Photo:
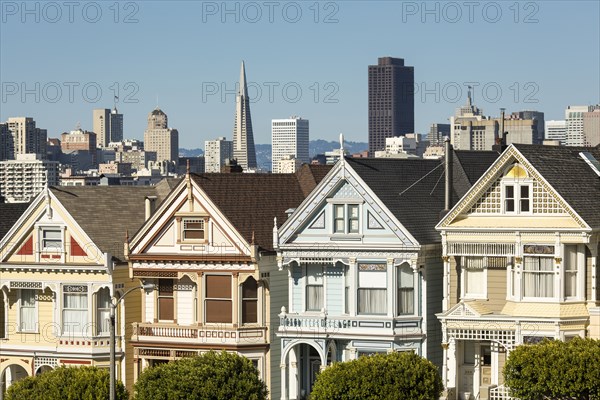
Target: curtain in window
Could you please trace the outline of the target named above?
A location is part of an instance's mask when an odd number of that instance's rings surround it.
[[[465,277],[464,281],[465,283],[465,295],[476,295],[483,296],[485,293],[485,284],[486,286],[484,271],[485,262],[484,261],[484,257],[465,257],[465,269],[464,267]]]
[[[306,302],[306,311],[320,311],[324,306],[323,277],[323,267],[319,265],[309,265],[307,268]]]
[[[75,293],[64,293],[63,312],[63,332],[69,333],[70,332],[82,332],[88,322],[87,303],[87,294]]]
[[[578,256],[577,249],[577,245],[565,245],[565,249],[564,266],[565,270],[564,283],[564,297],[573,297],[577,296],[577,260]]]
[[[414,314],[414,288],[413,269],[407,265],[403,265],[398,268],[398,315]]]
[[[370,266],[363,266],[359,265],[359,279],[358,300],[358,314],[383,314],[387,313],[387,273],[384,267],[381,271],[378,265]],[[370,270],[366,268],[371,268]]]
[[[97,294],[97,311],[98,309],[97,318],[97,330],[100,335],[104,334],[108,334],[110,331],[110,293],[108,287],[100,290]]]
[[[21,292],[20,322],[20,331],[35,331],[36,327],[35,290],[27,289],[22,289]]]
[[[554,297],[554,283],[553,258],[549,257],[524,257],[524,267],[523,276],[524,280],[523,293],[524,297]]]

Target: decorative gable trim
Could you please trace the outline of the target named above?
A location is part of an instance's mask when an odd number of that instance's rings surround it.
[[[495,186],[508,166],[508,164],[516,161],[525,169],[533,180],[537,182],[533,193],[543,193],[548,195],[552,201],[557,203],[556,207],[561,209],[572,218],[573,218],[580,227],[584,229],[591,229],[588,225],[556,191],[552,187],[546,180],[517,149],[514,145],[510,145],[502,154],[440,222],[436,227],[438,230],[449,227],[460,215],[466,214],[478,207],[480,200],[486,196],[498,196],[502,194],[491,194],[498,189]]]
[[[477,318],[493,313],[482,304],[477,303],[473,302],[467,302],[461,301],[446,312],[441,316],[448,318],[462,317],[473,318]]]
[[[370,206],[376,214],[379,221],[383,221],[402,242],[403,246],[418,248],[420,244],[392,213],[378,198],[347,162],[339,161],[287,220],[278,231],[278,244],[283,245],[289,241],[299,229],[306,224],[308,218],[310,218],[321,205],[326,202],[342,187],[346,193],[354,193]]]

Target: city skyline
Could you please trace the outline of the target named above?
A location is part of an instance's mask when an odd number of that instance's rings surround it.
[[[302,3],[302,18],[292,23],[292,2],[280,3],[271,23],[267,10],[262,10],[262,19],[252,22],[248,3],[237,3],[238,14],[206,8],[211,5],[221,7],[219,2],[185,3],[188,12],[182,14],[165,2],[136,3],[127,10],[123,4],[115,24],[115,13],[102,3],[102,18],[94,24],[90,15],[82,16],[80,7],[70,23],[65,9],[60,20],[50,23],[50,10],[40,9],[39,15],[21,15],[21,10],[2,10],[0,60],[15,59],[32,53],[43,59],[48,68],[1,61],[2,101],[1,121],[13,116],[32,116],[53,138],[81,123],[83,129],[92,130],[91,109],[117,107],[125,116],[124,138],[143,138],[146,114],[157,106],[167,110],[180,133],[181,148],[199,148],[207,140],[222,136],[230,137],[239,64],[243,59],[252,72],[248,83],[256,144],[270,143],[270,120],[297,114],[311,120],[311,137],[335,141],[341,131],[349,141],[368,141],[367,68],[376,58],[387,56],[402,58],[415,69],[415,131],[426,134],[431,123],[447,123],[455,108],[466,102],[467,83],[474,84],[474,102],[488,115],[497,116],[502,106],[508,111],[535,110],[544,111],[548,120],[562,119],[567,105],[599,104],[600,80],[598,73],[599,47],[598,2],[530,2],[517,4],[482,2],[471,15],[463,8],[459,19],[452,16],[453,9],[441,3],[431,3],[429,12],[417,2],[375,3],[358,2],[344,3],[318,3],[318,7]],[[117,71],[90,57],[96,47],[116,42],[111,55],[120,62]],[[139,54],[152,51],[157,45],[170,63],[151,65]],[[176,39],[182,35],[202,39],[207,32],[220,40],[205,40],[191,51]],[[468,54],[484,63],[461,62],[455,58],[456,43],[470,50]],[[178,22],[167,31],[155,29],[156,25],[176,17]],[[70,46],[56,46],[68,39],[83,44],[74,55]],[[501,19],[492,18],[495,5],[500,4]],[[278,52],[260,44],[269,39]],[[367,29],[354,30],[358,24],[366,25]],[[578,55],[583,62],[570,62]],[[555,57],[565,51],[570,57]],[[238,40],[242,32],[245,36],[243,43]],[[102,96],[93,94],[100,87]],[[189,33],[182,30],[194,26]],[[303,94],[296,97],[298,87]],[[63,62],[71,58],[78,62]]]

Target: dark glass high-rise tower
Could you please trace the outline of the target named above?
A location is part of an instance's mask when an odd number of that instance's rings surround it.
[[[374,157],[374,151],[385,150],[385,139],[389,137],[402,136],[407,133],[414,133],[414,67],[404,66],[404,59],[388,57],[378,58],[378,64],[368,66],[368,89],[369,103],[368,107],[369,131],[369,155]]]

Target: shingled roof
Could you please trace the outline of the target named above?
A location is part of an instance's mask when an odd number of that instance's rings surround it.
[[[322,179],[332,166],[321,166],[321,168],[305,165],[296,174],[243,174],[239,173],[217,174],[192,174],[192,178],[211,199],[249,244],[253,242],[262,249],[268,251],[273,251],[273,218],[277,217],[278,226],[282,225],[287,218],[286,210],[297,207]]]
[[[146,196],[157,196],[157,205],[164,200],[178,181],[171,179],[164,179],[155,186],[117,186],[51,187],[51,191],[89,237],[103,252],[108,252],[121,261],[125,260],[123,250],[126,231],[131,236],[140,228],[145,219],[145,211],[144,202]]]
[[[440,214],[444,208],[444,160],[376,158],[345,158],[348,163],[409,232],[422,244],[438,243],[442,240],[435,228],[440,218]],[[453,163],[453,172],[459,165],[464,173],[459,174],[455,173],[453,178],[454,198],[460,198],[455,187],[470,188],[472,184],[471,179],[476,180],[476,171],[485,171],[484,167],[471,168],[471,163],[475,160],[479,165],[489,161],[488,168],[493,161],[494,157],[486,157],[480,158],[467,156],[457,159],[458,163]]]
[[[587,147],[549,146],[514,144],[515,148],[522,154],[543,177],[577,213],[594,229],[600,228],[600,178],[580,156],[579,152],[589,152],[596,160],[600,161],[600,145],[592,148]]]
[[[481,151],[453,150],[453,169],[455,197],[453,199],[453,204],[463,197],[470,188],[487,170],[495,160],[499,157],[500,153],[493,151]]]
[[[26,210],[31,203],[0,203],[0,239],[2,239]]]

